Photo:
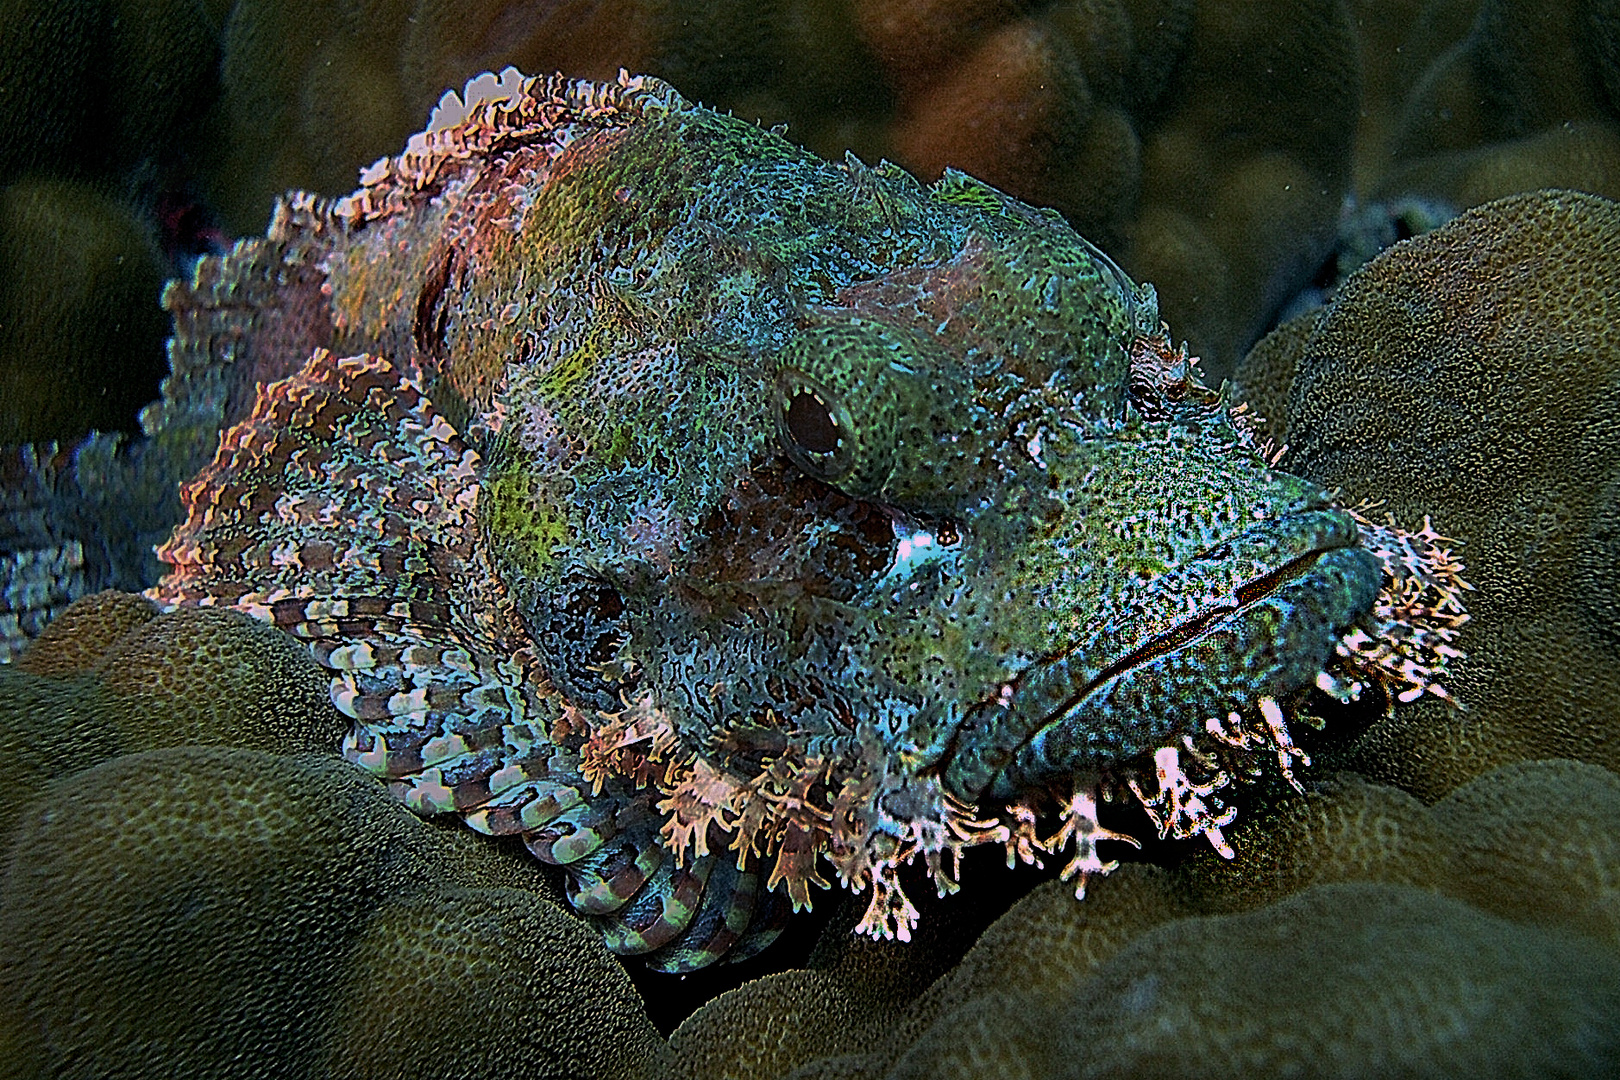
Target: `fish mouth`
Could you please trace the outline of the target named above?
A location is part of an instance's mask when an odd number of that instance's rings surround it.
[[[1193,730],[1190,722],[1250,707],[1262,696],[1280,697],[1311,684],[1349,624],[1371,607],[1382,579],[1374,558],[1359,547],[1359,529],[1348,512],[1326,506],[1301,509],[1242,530],[1124,593],[1113,614],[1060,650],[1036,660],[970,712],[947,750],[943,779],[953,793],[973,801],[988,791],[1000,798],[1054,778],[1140,755]]]
[[[1258,577],[1242,583],[1233,592],[1230,603],[1222,603],[1200,612],[1156,635],[1126,655],[1107,665],[1074,695],[1066,707],[1061,707],[1046,719],[1049,723],[1100,686],[1134,668],[1141,667],[1188,644],[1231,616],[1275,594],[1285,583],[1304,577],[1326,553],[1336,547],[1309,551]]]

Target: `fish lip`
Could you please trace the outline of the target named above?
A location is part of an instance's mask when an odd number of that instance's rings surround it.
[[[1229,618],[1267,599],[1288,583],[1305,578],[1323,556],[1332,551],[1353,547],[1359,542],[1359,535],[1350,516],[1328,505],[1294,511],[1241,530],[1180,564],[1174,570],[1147,582],[1141,597],[1149,601],[1180,578],[1175,572],[1207,560],[1206,555],[1230,547],[1244,538],[1275,531],[1277,525],[1309,518],[1323,521],[1327,510],[1337,525],[1342,518],[1343,528],[1322,531],[1317,542],[1302,544],[1261,572],[1244,578],[1227,597],[1174,623],[1123,654],[1103,664],[1078,695],[1078,701],[1106,681],[1186,645]],[[1068,656],[1085,645],[1079,641],[1061,655]],[[1109,629],[1105,627],[1093,638],[1107,638]],[[1047,718],[1062,714],[1060,709]]]
[[[1118,619],[1027,665],[973,709],[979,715],[959,730],[943,757],[946,772],[953,770],[973,727],[994,750],[994,764],[972,797],[978,797],[998,782],[1003,770],[1042,732],[1058,724],[1109,683],[1189,645],[1264,600],[1288,584],[1306,578],[1325,554],[1357,546],[1360,538],[1353,517],[1324,498],[1300,501],[1283,513],[1238,531],[1143,585],[1135,606],[1148,607],[1156,597],[1167,598],[1167,590],[1191,575],[1185,572],[1210,553],[1268,533],[1277,535],[1278,526],[1320,524],[1316,541],[1298,545],[1263,571],[1246,577],[1233,588],[1226,600],[1205,606],[1094,667],[1088,664],[1082,682],[1068,669],[1073,659],[1091,643],[1110,640]],[[1001,743],[983,730],[1011,720],[1019,733],[1016,742]],[[1039,697],[1052,700],[1019,722],[1020,708]],[[1061,693],[1046,682],[1055,677]]]

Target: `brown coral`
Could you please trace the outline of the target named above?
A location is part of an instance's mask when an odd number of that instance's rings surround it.
[[[372,918],[350,954],[325,1038],[325,1067],[331,1075],[362,1077],[510,1077],[536,1070],[609,1080],[654,1076],[667,1050],[644,1016],[623,972],[605,958],[589,930],[560,908],[524,890],[449,887],[387,904]]]
[[[4,763],[12,796],[0,804],[0,840],[7,836],[28,806],[39,800],[53,777],[93,766],[120,752],[115,732],[81,707],[94,693],[94,683],[87,679],[49,679],[0,668],[0,762]]]
[[[1620,767],[1620,738],[1611,722],[1617,659],[1612,582],[1600,569],[1612,527],[1611,486],[1620,470],[1620,342],[1614,332],[1620,301],[1620,206],[1603,199],[1565,191],[1516,196],[1469,212],[1439,230],[1392,249],[1353,276],[1309,336],[1298,362],[1287,415],[1288,468],[1355,498],[1381,499],[1396,516],[1430,514],[1437,526],[1459,539],[1474,593],[1451,688],[1468,710],[1425,702],[1372,728],[1356,751],[1354,766],[1430,800],[1495,765],[1525,758],[1571,757]]]
[[[1357,88],[1356,41],[1346,6],[1335,1],[1270,5],[1168,1],[1056,3],[1028,11],[1019,5],[872,4],[856,8],[856,19],[897,96],[892,149],[899,161],[929,178],[948,165],[983,177],[1030,202],[1058,207],[1083,232],[1112,252],[1137,277],[1157,284],[1167,320],[1222,374],[1327,251],[1348,172]]]
[[[1036,880],[1033,872],[995,867],[1001,853],[982,851],[968,854],[963,873],[971,875],[977,886],[940,899],[932,890],[915,890],[922,916],[910,942],[878,940],[854,932],[866,905],[863,897],[844,897],[802,968],[766,974],[717,997],[684,1021],[670,1036],[679,1068],[696,1076],[747,1078],[785,1073],[802,1061],[860,1059],[877,1047],[903,1038],[903,1032],[892,1027],[897,1013],[953,970],[972,944]],[[978,979],[994,983],[999,975],[983,967],[975,973]],[[1055,894],[1073,905],[1072,888],[1062,888]],[[1043,941],[1030,942],[1032,952],[1041,952]]]
[[[938,177],[947,166],[957,168],[1005,190],[1054,185],[1050,177],[1031,178],[1031,166],[1044,175],[1058,162],[1077,162],[1082,134],[1092,108],[1091,94],[1070,43],[1038,20],[1026,19],[999,27],[953,64],[944,76],[932,80],[908,95],[895,131],[895,147],[899,160],[926,177]],[[1131,182],[1136,179],[1131,165],[1140,152],[1127,123],[1120,145],[1094,159],[1108,171],[1121,170]],[[902,67],[896,80],[916,77]]]
[[[68,609],[17,663],[19,671],[56,683],[86,724],[93,718],[114,746],[124,753],[182,745],[225,745],[286,753],[332,749],[346,727],[329,702],[328,680],[303,647],[266,625],[232,611],[203,608],[185,609],[159,615],[148,601],[130,594],[110,592],[86,597]],[[13,717],[32,715],[26,709],[13,712]]]
[[[84,597],[65,610],[51,622],[16,663],[17,669],[36,675],[57,677],[88,673],[94,669],[111,644],[158,615],[158,608],[150,601],[136,594],[109,590]]]
[[[1597,942],[1611,939],[1620,850],[1596,823],[1609,815],[1620,777],[1592,766],[1556,761],[1513,765],[1473,782],[1431,810],[1402,792],[1343,775],[1233,834],[1245,857],[1234,864],[1206,855],[1175,871],[1128,865],[1095,885],[1080,905],[1056,882],[1039,887],[992,926],[952,971],[906,1005],[887,1027],[790,1060],[787,1041],[739,1046],[720,1035],[719,1018],[748,1014],[761,1032],[794,1016],[828,1022],[860,1001],[859,988],[840,984],[825,971],[789,973],[749,985],[699,1011],[672,1039],[689,1075],[898,1077],[1111,1076],[1177,1071],[1213,1075],[1450,1075],[1470,1067],[1500,1075],[1594,1075],[1612,1063],[1620,1021],[1615,975],[1620,956]],[[1524,889],[1499,891],[1504,877],[1525,883]],[[1528,842],[1545,829],[1552,843]],[[1568,821],[1568,807],[1588,807]]]
[[[1354,190],[1364,196],[1374,191],[1389,171],[1392,141],[1397,137],[1408,102],[1425,73],[1441,55],[1467,35],[1480,0],[1353,0],[1351,6],[1356,22],[1362,77],[1361,106],[1355,143]]]
[[[114,430],[133,427],[134,412],[156,392],[163,365],[164,316],[153,305],[166,271],[151,231],[129,207],[84,183],[30,178],[0,187],[0,401],[0,445],[42,440],[76,441],[91,429]]]
[[[0,58],[0,94],[8,108],[0,123],[0,184],[30,172],[39,176],[115,178],[138,190],[162,178],[165,157],[190,130],[211,89],[218,24],[197,0],[83,0],[67,4],[44,0],[8,0],[0,5],[0,39],[8,44]]]
[[[233,612],[202,608],[159,615],[140,597],[108,592],[79,601],[37,641],[14,671],[0,671],[0,759],[16,792],[0,825],[9,853],[0,890],[0,1032],[9,1066],[54,1075],[69,1067],[108,1076],[201,1075],[510,1076],[534,1071],[606,1077],[654,1076],[666,1051],[629,984],[587,926],[558,907],[560,892],[528,854],[418,819],[332,752],[342,728],[327,698],[327,682],[303,648],[277,631]],[[420,1003],[439,995],[433,1035],[426,1037]]]
[[[1429,888],[1450,883],[1452,853],[1459,839],[1416,798],[1398,789],[1369,783],[1353,773],[1341,773],[1313,784],[1303,797],[1284,799],[1261,818],[1237,829],[1232,841],[1242,852],[1242,858],[1230,861],[1210,858],[1201,851],[1185,866],[1180,879],[1184,891],[1205,912],[1244,911],[1272,903],[1319,885],[1361,880]]]
[[[1233,380],[1238,398],[1246,405],[1260,435],[1271,440],[1277,446],[1285,446],[1287,434],[1287,406],[1299,356],[1315,327],[1321,311],[1314,308],[1281,324],[1256,343],[1233,372]]]
[[[370,904],[368,892],[391,877],[396,888],[429,856],[419,839],[411,850],[403,821],[369,780],[335,760],[285,760],[253,752],[196,748],[120,757],[80,775],[34,811],[17,834],[0,904],[7,1008],[20,1011],[43,1042],[40,1052],[56,1069],[74,1059],[97,1075],[138,1074],[145,1062],[199,1074],[234,1064],[238,1075],[295,1075],[312,1070],[308,1048],[293,1057],[276,1030],[300,1033],[332,997],[332,963]],[[44,910],[54,915],[43,925],[32,914]]]
[[[1604,0],[1483,0],[1470,26],[1462,27],[1457,15],[1471,10],[1459,4],[1430,4],[1443,14],[1421,27],[1433,42],[1466,28],[1452,47],[1438,54],[1412,87],[1397,122],[1390,127],[1387,158],[1365,154],[1363,174],[1380,191],[1423,192],[1466,206],[1541,187],[1571,187],[1612,197],[1620,195],[1620,106],[1610,88],[1620,79],[1620,55],[1613,50],[1620,7]]]
[[[1169,922],[1136,938],[1066,993],[1052,996],[1013,989],[968,1003],[940,1020],[888,1073],[889,1077],[1136,1076],[1193,1073],[1208,1077],[1401,1075],[1442,1077],[1468,1074],[1589,1076],[1613,1063],[1620,1010],[1620,959],[1581,938],[1505,922],[1454,900],[1408,887],[1372,884],[1322,885],[1255,913]]]
[[[1620,776],[1591,764],[1556,760],[1519,763],[1502,767],[1454,791],[1433,807],[1432,818],[1452,843],[1453,884],[1450,893],[1503,918],[1572,929],[1620,948],[1620,842],[1613,825],[1620,820]]]
[[[649,1076],[664,1051],[625,978],[586,927],[528,891],[473,887],[466,865],[432,828],[395,804],[374,780],[334,758],[195,747],[122,756],[74,776],[31,814],[17,836],[0,901],[1,1028],[23,1033],[16,1060],[110,1076],[194,1074],[229,1076],[393,1075],[413,1061],[412,1075],[512,1075],[534,1072],[603,1076]],[[427,1019],[440,1025],[431,1045],[423,1043],[422,1001],[454,987]]]
[[[211,115],[210,166],[203,178],[207,193],[233,235],[252,234],[263,228],[272,194],[295,188],[341,191],[352,187],[359,166],[395,149],[426,117],[406,110],[398,78],[398,56],[412,8],[408,3],[326,0],[315,3],[287,3],[282,0],[242,0],[233,5],[220,33],[220,92]]]

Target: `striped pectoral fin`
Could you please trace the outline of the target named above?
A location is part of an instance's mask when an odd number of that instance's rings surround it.
[[[496,732],[526,722],[538,701],[513,656],[522,651],[511,606],[482,542],[477,523],[480,458],[437,412],[414,379],[377,355],[339,357],[317,350],[294,375],[260,387],[250,416],[225,431],[213,460],[181,492],[186,518],[157,554],[172,570],[150,594],[162,604],[228,604],[310,642],[315,659],[334,674],[333,702],[367,731],[357,731],[353,755],[378,774],[402,777],[483,745],[459,745],[478,731]]]
[[[718,962],[743,940],[752,922],[759,900],[762,884],[757,874],[739,870],[732,859],[720,858],[710,873],[698,910],[686,930],[669,943],[646,957],[646,965],[653,970],[673,974],[688,973]]]
[[[554,747],[544,733],[548,701],[530,688],[508,684],[509,675],[495,656],[473,646],[457,646],[455,652],[467,661],[452,667],[428,668],[396,664],[387,668],[334,671],[333,697],[340,709],[356,720],[343,745],[344,756],[386,780],[406,805],[421,813],[459,812],[471,816],[498,800],[513,810],[522,793],[515,790],[532,781],[548,779]],[[421,655],[446,651],[398,646],[407,633],[372,633],[388,647],[378,651]],[[485,814],[486,831],[496,831],[503,814]],[[534,807],[522,829],[544,824]],[[523,801],[531,803],[542,796],[534,791]],[[453,631],[440,631],[448,639]]]
[[[389,787],[392,793],[414,811],[426,815],[454,812],[466,817],[481,813],[491,798],[490,779],[505,767],[505,754],[498,748],[481,753],[461,755],[452,760],[389,779]]]
[[[503,789],[475,809],[464,813],[464,820],[472,829],[490,835],[509,835],[531,832],[547,825],[563,814],[582,805],[584,797],[574,784],[539,776]]]
[[[420,772],[424,767],[421,750],[422,746],[430,737],[429,733],[413,729],[382,730],[363,724],[355,724],[342,743],[341,752],[347,760],[382,778],[393,779]]]
[[[461,812],[491,831],[527,831],[577,807],[577,794],[522,785],[550,777],[548,733],[559,712],[554,696],[539,687],[525,660],[528,644],[477,528],[480,458],[435,409],[414,378],[377,355],[338,357],[317,349],[294,375],[260,387],[250,415],[224,432],[215,458],[182,491],[186,519],[158,554],[173,569],[151,595],[164,604],[229,604],[309,642],[316,661],[332,673],[332,701],[355,725],[343,748],[347,758],[383,778],[408,805],[422,813]]]
[[[675,940],[692,922],[699,909],[709,877],[719,857],[711,854],[698,858],[688,867],[678,867],[673,859],[667,859],[630,902],[613,915],[600,918],[598,923],[608,950],[620,955],[640,955],[660,948]]]
[[[616,809],[611,800],[597,799],[582,802],[558,816],[540,828],[524,834],[525,843],[536,857],[551,864],[566,866],[594,852],[617,834]]]
[[[340,710],[357,721],[341,747],[346,758],[387,780],[407,776],[431,767],[450,768],[465,760],[489,761],[492,767],[479,773],[490,788],[470,806],[482,804],[501,791],[502,769],[519,768],[524,760],[538,756],[541,768],[551,744],[534,724],[511,721],[534,711],[529,705],[520,706],[507,713],[473,717],[462,711],[436,708],[390,714],[358,716],[351,709],[354,702],[353,686],[345,676],[334,679],[333,697]],[[431,683],[425,687],[397,688],[383,693],[396,698],[437,696]],[[412,679],[432,679],[433,672],[413,672]]]
[[[567,898],[576,911],[589,915],[606,915],[623,909],[657,872],[670,856],[663,843],[654,820],[644,820],[636,823],[591,854],[568,865],[569,878],[566,889]]]
[[[754,957],[770,946],[785,929],[794,910],[790,899],[782,889],[764,889],[758,892],[753,913],[747,929],[737,943],[726,953],[725,960],[729,963],[738,963]]]

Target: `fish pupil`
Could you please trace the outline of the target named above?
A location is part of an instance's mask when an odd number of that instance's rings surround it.
[[[816,395],[806,390],[801,390],[792,396],[787,406],[786,421],[789,433],[801,449],[811,454],[829,454],[836,450],[839,440],[838,428],[826,403]]]

